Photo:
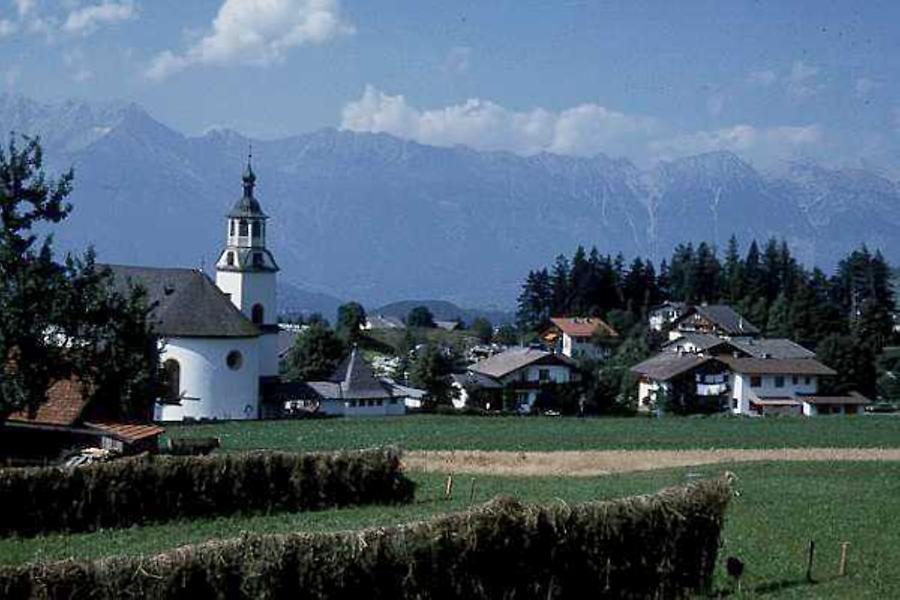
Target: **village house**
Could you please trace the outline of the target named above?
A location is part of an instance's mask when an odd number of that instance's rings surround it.
[[[362,325],[362,329],[370,331],[373,330],[396,329],[405,329],[406,325],[402,320],[396,317],[382,315],[367,315],[365,323]]]
[[[617,331],[598,317],[572,317],[570,318],[550,318],[550,325],[539,335],[545,344],[555,352],[571,359],[606,359],[611,355],[614,344],[618,341],[619,335]]]
[[[357,349],[353,348],[350,354],[345,358],[328,379],[320,381],[294,382],[282,382],[270,384],[266,394],[269,405],[278,404],[278,408],[286,414],[311,413],[339,416],[385,416],[406,414],[406,391],[376,377],[373,370]]]
[[[835,376],[836,372],[815,359],[814,353],[788,339],[745,338],[726,340],[705,334],[686,334],[682,338],[669,342],[662,352],[636,365],[632,370],[638,377],[638,392],[639,410],[649,410],[658,406],[663,398],[670,404],[701,412],[730,412],[734,414],[758,416],[780,414],[813,416],[821,414],[855,414],[871,401],[856,393],[826,396],[819,393],[822,378]]]
[[[674,322],[684,313],[688,306],[685,302],[668,301],[650,309],[648,318],[650,329],[656,331],[662,331],[664,327]]]
[[[675,320],[673,329],[669,333],[669,339],[673,340],[688,333],[700,333],[709,334],[728,339],[739,338],[750,338],[758,336],[761,332],[758,328],[747,320],[729,305],[720,304],[718,305],[707,305],[687,306]]]
[[[76,378],[56,381],[47,391],[47,399],[32,415],[24,410],[12,413],[3,424],[0,436],[0,455],[13,455],[20,459],[34,461],[58,458],[59,453],[65,450],[80,447],[96,447],[128,454],[146,451],[156,452],[158,448],[158,438],[165,431],[160,427],[149,422],[151,409],[147,409],[146,414],[133,420],[125,420],[107,407],[86,398],[82,385]]]
[[[539,398],[554,386],[566,386],[580,381],[580,373],[575,364],[571,359],[563,355],[533,348],[514,347],[470,366],[466,378],[456,378],[454,384],[460,392],[459,407],[467,405],[473,390],[484,390],[488,392],[488,396],[500,399],[507,397],[513,406],[504,407],[525,413],[530,412]],[[484,408],[491,410],[503,408],[492,403]]]

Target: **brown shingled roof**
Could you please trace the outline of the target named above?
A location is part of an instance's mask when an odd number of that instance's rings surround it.
[[[558,317],[550,319],[551,323],[564,333],[574,337],[591,337],[597,332],[609,337],[618,337],[618,332],[613,328],[601,319],[596,317],[575,317],[567,318]]]
[[[71,426],[78,420],[86,404],[82,391],[82,384],[75,379],[59,380],[51,386],[47,393],[47,401],[39,406],[35,415],[32,419],[24,409],[11,414],[7,420],[40,425]]]
[[[809,358],[778,359],[774,358],[736,358],[729,356],[720,356],[720,360],[726,363],[734,371],[742,374],[765,375],[809,375],[830,376],[835,375],[836,371],[816,360]]]

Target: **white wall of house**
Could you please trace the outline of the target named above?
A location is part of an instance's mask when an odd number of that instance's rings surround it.
[[[659,393],[663,391],[667,393],[671,391],[671,386],[670,382],[640,379],[638,385],[638,410],[643,411],[650,411],[657,399]]]
[[[392,416],[405,414],[406,406],[402,398],[382,399],[350,400],[329,399],[321,401],[320,411],[330,415],[357,416]]]
[[[161,356],[163,363],[170,359],[176,360],[180,367],[180,378],[179,391],[182,396],[181,405],[157,405],[155,419],[163,421],[180,421],[186,418],[201,419],[254,419],[258,417],[259,386],[259,347],[258,338],[168,338]],[[229,354],[234,351],[240,354],[240,365],[236,368],[229,367],[226,361]]]
[[[794,398],[801,394],[816,394],[818,389],[818,376],[798,375],[768,375],[752,376],[747,374],[733,373],[730,378],[732,393],[732,411],[736,414],[751,414],[750,407],[751,392],[757,396],[766,397],[781,397]],[[752,386],[754,377],[759,377],[759,386]]]
[[[562,346],[561,353],[569,358],[576,359],[584,357],[595,359],[602,359],[609,356],[610,352],[608,347],[592,343],[590,338],[586,337],[575,337],[563,332],[562,339]]]
[[[530,365],[506,375],[501,381],[505,385],[520,382],[527,382],[534,383],[543,381],[547,382],[552,381],[559,384],[568,383],[574,381],[573,372],[571,367],[559,365]]]

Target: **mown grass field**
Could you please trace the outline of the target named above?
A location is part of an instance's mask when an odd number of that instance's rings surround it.
[[[167,427],[167,435],[173,437],[220,437],[225,451],[239,451],[265,448],[292,451],[362,448],[393,444],[409,450],[476,450],[543,451],[566,450],[845,447],[900,447],[900,416],[879,416],[751,419],[747,418],[610,418],[480,417],[423,415],[374,419],[352,418],[257,422],[231,422]]]
[[[734,498],[726,525],[724,545],[719,557],[738,556],[747,564],[742,591],[747,597],[834,598],[900,598],[900,571],[895,568],[900,529],[894,525],[900,510],[900,463],[747,463],[730,467],[738,476],[739,497]],[[274,532],[351,529],[405,522],[469,506],[471,477],[457,477],[453,500],[443,500],[443,475],[411,474],[419,485],[416,502],[410,506],[375,506],[310,513],[212,519],[83,534],[0,540],[0,562],[14,564],[40,559],[52,560],[70,557],[91,558],[120,554],[146,554],[206,539],[236,536],[243,531]],[[723,472],[720,466],[590,478],[527,478],[477,477],[474,502],[481,502],[500,493],[536,502],[575,502],[648,492],[701,477],[711,477]],[[813,585],[805,582],[806,548],[810,539],[815,539],[818,550]],[[848,576],[837,578],[839,542],[851,542]],[[721,573],[716,584],[720,590],[730,589],[730,584]]]

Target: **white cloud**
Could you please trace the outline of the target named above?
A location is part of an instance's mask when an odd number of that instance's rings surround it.
[[[70,12],[62,27],[64,31],[71,33],[77,33],[85,35],[92,33],[101,25],[119,22],[136,18],[137,10],[134,4],[130,1],[117,2],[113,1],[104,1],[104,2],[75,9]]]
[[[790,72],[787,77],[787,89],[788,95],[797,100],[803,100],[815,95],[819,92],[821,86],[816,79],[820,71],[819,68],[808,64],[803,61],[796,61],[793,64]]]
[[[774,70],[769,69],[767,70],[762,70],[751,72],[747,78],[748,83],[763,87],[767,87],[773,84],[777,81],[778,77]]]
[[[17,29],[16,25],[11,21],[7,19],[0,19],[0,39],[11,35],[15,33]]]
[[[148,78],[158,80],[196,64],[224,65],[237,63],[266,65],[283,61],[289,49],[306,44],[322,44],[342,35],[352,34],[355,30],[351,24],[342,18],[338,0],[225,0],[211,26],[211,31],[181,55],[167,49],[157,55],[144,73]]]
[[[14,3],[17,9],[18,14],[21,19],[26,16],[36,7],[36,0],[14,0]]]
[[[792,157],[821,143],[825,133],[820,125],[765,127],[761,128],[746,124],[740,124],[732,127],[679,135],[669,139],[652,141],[650,145],[651,152],[659,159],[665,160],[707,152],[724,150],[734,152],[763,163]]]
[[[627,149],[645,140],[655,128],[655,121],[647,117],[628,115],[594,104],[584,104],[558,112],[537,108],[524,111],[512,111],[488,100],[470,99],[463,103],[434,109],[422,110],[410,105],[402,95],[390,96],[367,84],[361,98],[346,104],[343,109],[341,128],[361,132],[382,132],[436,146],[464,145],[483,150],[506,150],[525,155],[546,151],[561,154],[589,156],[602,152],[616,154],[626,153]]]

